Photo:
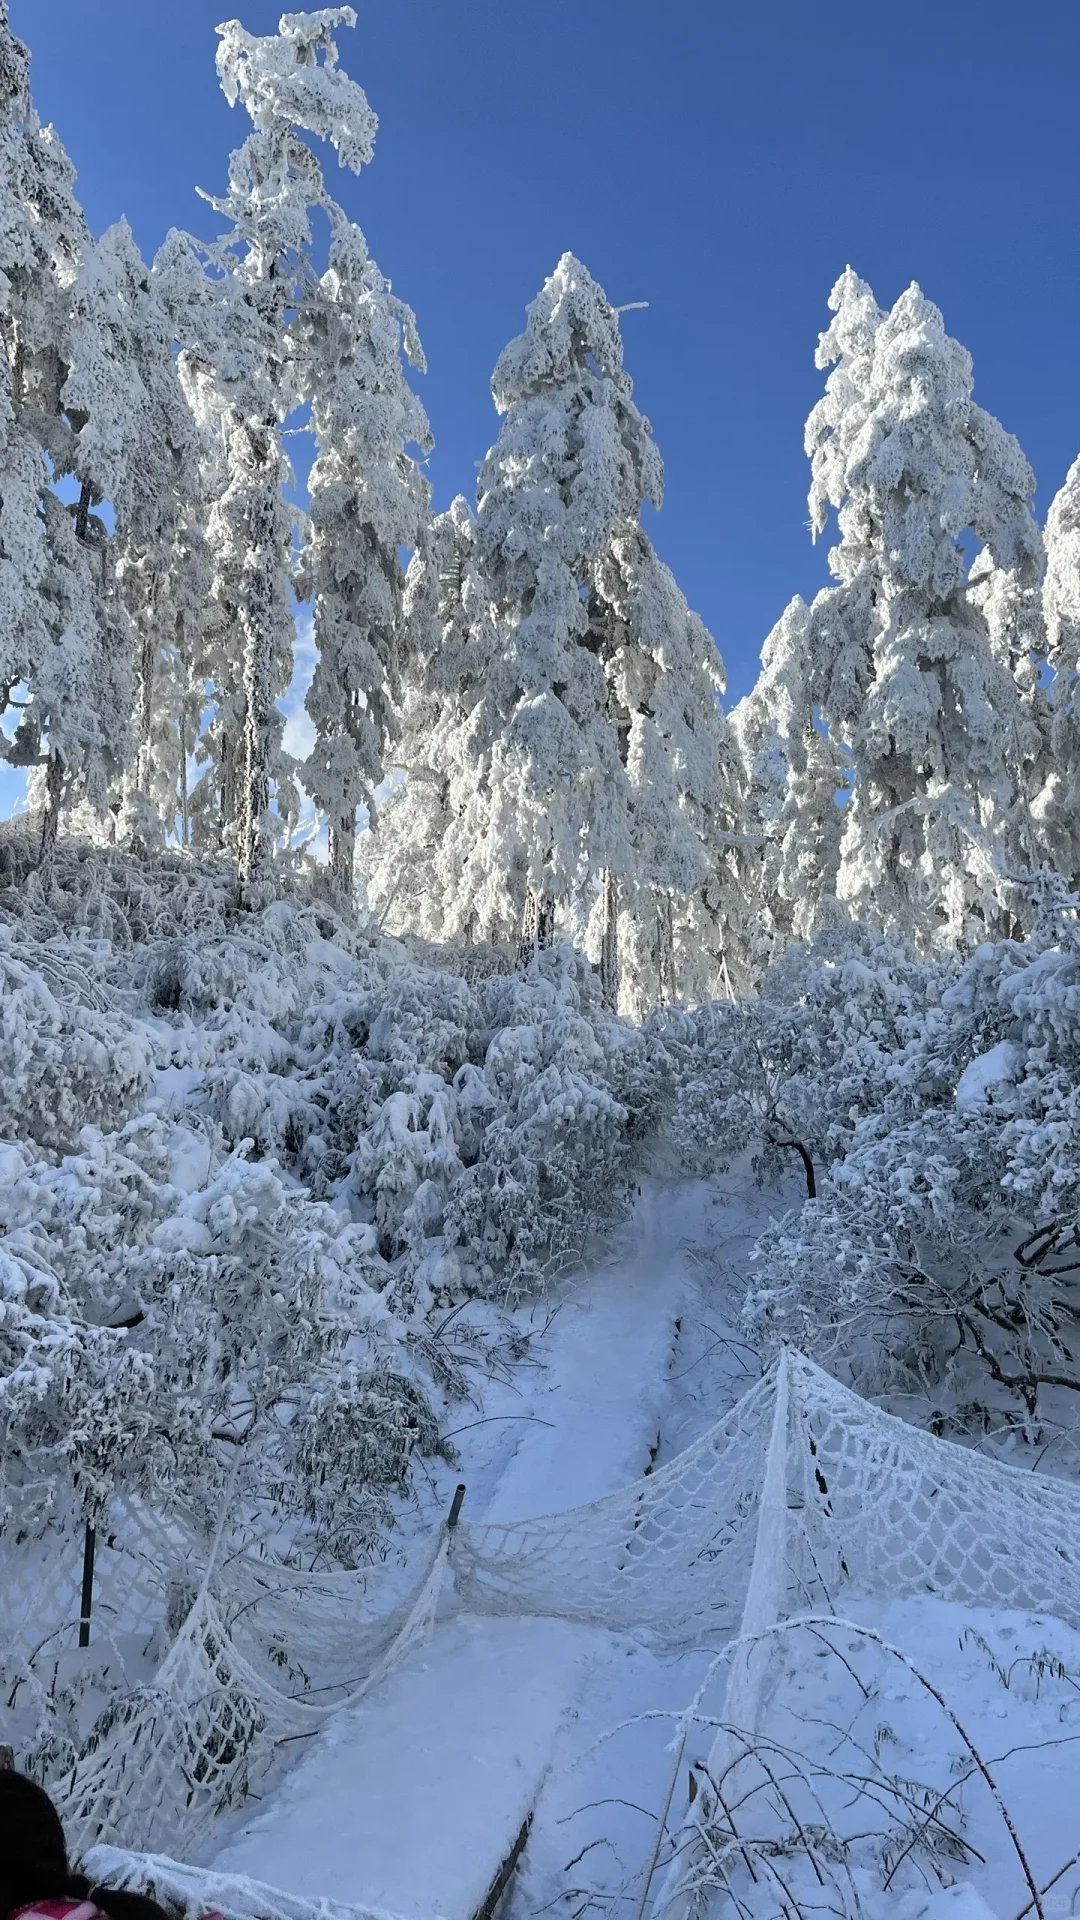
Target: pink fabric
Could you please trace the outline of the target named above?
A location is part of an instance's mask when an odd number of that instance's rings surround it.
[[[105,1920],[100,1908],[92,1901],[55,1900],[37,1901],[12,1911],[7,1920]]]

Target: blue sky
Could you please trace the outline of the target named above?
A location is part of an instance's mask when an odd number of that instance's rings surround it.
[[[802,425],[822,386],[812,359],[831,284],[849,260],[886,304],[916,277],[974,356],[978,396],[1020,439],[1039,476],[1042,511],[1080,446],[1079,118],[1075,102],[1080,10],[1063,0],[907,0],[900,6],[774,0],[412,0],[359,0],[357,31],[341,33],[342,63],[363,85],[382,122],[373,166],[335,184],[394,286],[416,309],[431,371],[420,384],[438,443],[430,466],[438,507],[475,485],[475,468],[497,431],[487,383],[499,350],[522,325],[524,307],[565,248],[579,254],[616,303],[649,301],[624,319],[627,363],[667,464],[667,501],[651,532],[724,653],[733,697],[752,684],[761,641],[793,592],[812,593],[825,577],[825,543],[815,551],[807,531]],[[125,212],[148,255],[172,224],[213,232],[214,217],[192,189],[223,186],[228,154],[247,129],[216,88],[214,27],[228,0],[10,0],[11,23],[31,45],[37,107],[58,129],[79,171],[79,193],[95,230]],[[272,30],[280,7],[248,0],[240,17],[254,31]]]

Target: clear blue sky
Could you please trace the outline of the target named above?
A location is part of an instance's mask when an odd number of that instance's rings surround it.
[[[616,302],[649,301],[623,322],[628,366],[666,462],[667,502],[652,530],[658,546],[717,638],[735,696],[751,684],[761,640],[793,592],[812,593],[824,578],[824,547],[812,548],[806,523],[803,421],[822,386],[812,358],[831,284],[849,260],[886,304],[916,277],[974,356],[978,397],[1017,435],[1036,469],[1043,511],[1080,445],[1080,116],[1076,107],[1080,12],[1074,0],[857,0],[757,0],[357,0],[358,30],[341,34],[343,65],[364,87],[382,122],[374,163],[359,179],[336,174],[336,185],[384,271],[417,312],[431,373],[420,383],[438,444],[430,466],[439,508],[475,485],[475,468],[497,430],[487,382],[499,349],[522,325],[524,307],[565,248],[579,254]],[[214,217],[192,190],[224,185],[228,153],[247,129],[219,95],[213,64],[221,0],[11,0],[12,25],[31,44],[36,105],[57,127],[78,169],[80,196],[96,231],[124,212],[149,255],[172,224],[213,232]],[[271,31],[281,9],[267,0],[246,0],[241,17],[252,30]]]

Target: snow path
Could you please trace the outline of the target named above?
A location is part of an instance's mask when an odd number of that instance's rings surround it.
[[[432,1644],[356,1708],[343,1710],[212,1863],[226,1872],[246,1874],[298,1895],[369,1903],[417,1920],[471,1920],[541,1788],[561,1727],[591,1685],[591,1671],[612,1658],[612,1635],[554,1620],[485,1618],[453,1613],[439,1624]],[[678,1327],[690,1286],[681,1245],[699,1190],[648,1184],[612,1264],[565,1292],[547,1335],[540,1368],[531,1371],[528,1404],[493,1481],[485,1488],[488,1435],[462,1450],[472,1518],[513,1519],[579,1505],[616,1490],[643,1473],[655,1451],[667,1400]]]

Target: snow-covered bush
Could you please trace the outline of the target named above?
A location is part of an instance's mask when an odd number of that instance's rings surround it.
[[[596,974],[570,946],[540,953],[526,972],[501,972],[496,954],[469,979],[348,922],[298,877],[284,897],[244,908],[225,865],[81,849],[62,839],[47,884],[18,882],[0,890],[0,1115],[5,1475],[0,1525],[72,1527],[132,1492],[209,1530],[228,1484],[245,1527],[350,1562],[377,1551],[416,1454],[436,1450],[445,1395],[465,1391],[463,1375],[432,1338],[428,1308],[477,1293],[504,1299],[534,1285],[620,1203],[638,1137],[654,1122],[665,1087],[661,1053],[603,1009]]]
[[[0,1116],[8,1137],[28,1136],[47,1148],[73,1144],[85,1124],[115,1128],[142,1104],[153,1054],[152,1038],[94,987],[95,956],[92,948],[81,955],[78,945],[68,956],[58,942],[46,947],[20,941],[16,949],[8,930],[0,926]],[[92,1004],[82,1004],[84,992]]]
[[[649,1028],[671,1059],[679,1091],[667,1128],[688,1163],[708,1172],[752,1146],[766,1166],[800,1148],[811,1185],[822,1168],[846,1152],[861,1116],[878,1110],[898,1052],[919,1033],[950,969],[919,963],[886,937],[849,924],[820,934],[808,946],[793,946],[765,973],[757,1000],[711,1003],[691,1015],[676,1009],[657,1013]]]
[[[1075,1332],[1080,1304],[1074,1277],[1080,1266],[1080,936],[1074,904],[1050,891],[1031,941],[985,944],[961,967],[926,970],[927,991],[921,1016],[896,1032],[876,1074],[869,1073],[849,1139],[801,1215],[774,1224],[758,1243],[758,1274],[747,1301],[749,1323],[762,1336],[790,1338],[850,1373],[862,1389],[909,1397],[916,1415],[942,1426],[1036,1424],[1061,1414],[1061,1390],[1080,1388]]]

